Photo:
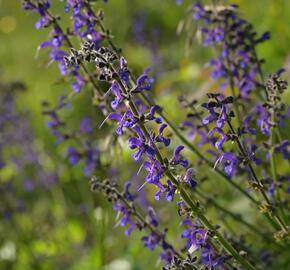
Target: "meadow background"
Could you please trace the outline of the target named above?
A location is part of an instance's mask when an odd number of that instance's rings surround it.
[[[100,269],[117,270],[158,269],[158,252],[152,252],[144,248],[140,239],[142,235],[136,232],[130,238],[126,238],[121,227],[114,228],[115,214],[101,196],[91,193],[87,178],[83,176],[81,167],[70,167],[62,147],[57,145],[46,125],[42,112],[41,102],[45,100],[55,104],[60,95],[71,92],[69,85],[61,79],[56,66],[47,64],[47,55],[44,50],[38,52],[37,47],[47,37],[49,30],[37,30],[33,27],[38,17],[35,13],[29,15],[22,10],[19,0],[0,0],[0,84],[18,80],[26,85],[26,90],[18,93],[16,98],[17,110],[26,114],[34,138],[33,147],[39,154],[39,166],[48,172],[57,171],[57,182],[47,188],[36,188],[25,190],[22,178],[11,164],[0,170],[0,265],[0,269],[56,269],[83,270]],[[177,7],[174,0],[109,0],[109,4],[99,3],[105,12],[105,25],[113,31],[115,43],[121,47],[131,66],[140,73],[146,67],[152,66],[156,77],[154,92],[158,93],[160,102],[178,109],[176,97],[183,92],[189,93],[193,97],[200,98],[208,91],[217,87],[209,78],[209,71],[203,66],[210,58],[210,51],[196,44],[186,50],[186,33],[176,35],[178,22],[183,18],[190,1],[184,1],[183,5]],[[270,30],[271,40],[259,46],[258,51],[259,56],[267,60],[264,66],[265,73],[269,74],[283,67],[287,69],[286,76],[289,80],[290,68],[290,35],[289,26],[290,2],[286,0],[264,0],[258,1],[242,0],[233,2],[240,5],[240,10],[245,18],[254,24],[258,33]],[[97,115],[93,108],[87,105],[90,101],[90,93],[85,93],[74,99],[74,104],[78,104],[78,113],[94,115],[96,123],[100,123],[103,119]],[[128,171],[119,177],[124,180],[133,176],[136,166],[128,161]],[[166,205],[161,206],[164,222],[170,222],[170,212],[166,211]],[[8,192],[6,185],[12,179],[16,188],[16,192]],[[177,109],[168,112],[175,121],[180,121]],[[11,210],[21,200],[24,206],[21,211]],[[56,0],[53,0],[57,11],[64,6]],[[244,201],[232,206],[240,209],[244,207]],[[130,160],[131,152],[120,158]],[[287,134],[290,130],[287,126],[282,133]],[[284,96],[289,103],[290,97],[289,93]],[[74,122],[73,112],[70,121]]]

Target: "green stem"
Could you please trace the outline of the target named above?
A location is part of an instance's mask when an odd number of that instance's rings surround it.
[[[262,238],[267,239],[267,241],[271,242],[277,246],[279,247],[283,247],[276,242],[272,240],[274,239],[270,237],[268,237],[270,236],[266,233],[260,231],[260,229],[251,224],[244,219],[243,218],[241,215],[233,213],[219,204],[212,198],[208,196],[203,194],[203,193],[196,189],[195,188],[195,193],[196,193],[202,198],[219,210],[225,214],[231,217],[238,222],[239,222],[245,226],[249,229],[256,234],[257,234]]]
[[[251,163],[251,159],[247,162],[247,166],[250,171],[250,172],[255,183],[260,187],[259,190],[262,196],[268,205],[269,206],[271,206],[272,205],[265,191],[261,182],[258,178],[255,172]],[[272,214],[272,215],[278,224],[280,225],[281,229],[288,233],[288,229],[286,225],[285,225],[283,221],[279,216],[279,215],[275,213],[275,210]],[[238,137],[237,135],[236,137],[236,142],[242,155],[246,158],[248,157],[247,151],[244,148],[241,142]],[[237,134],[236,133],[230,121],[227,121],[228,124],[232,133],[235,134]]]

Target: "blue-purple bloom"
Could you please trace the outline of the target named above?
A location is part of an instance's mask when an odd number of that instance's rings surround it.
[[[161,124],[159,127],[158,131],[158,135],[156,137],[156,141],[159,142],[163,142],[166,147],[170,145],[170,138],[168,138],[164,137],[162,133],[163,133],[164,129],[168,126],[165,124]]]
[[[234,153],[230,152],[224,152],[216,161],[215,166],[220,163],[223,162],[224,162],[224,170],[226,174],[230,177],[231,177],[234,175],[236,168],[237,167],[239,163],[238,159]]]
[[[205,243],[207,238],[207,232],[203,227],[193,224],[191,220],[189,219],[185,219],[183,222],[183,226],[184,224],[187,228],[183,231],[182,236],[183,239],[184,237],[187,241],[186,246],[187,250],[191,253],[197,250],[202,247]]]
[[[180,152],[184,149],[184,146],[180,145],[178,146],[174,149],[173,156],[170,162],[173,165],[177,165],[179,164],[186,168],[188,165],[189,164],[187,159],[183,159],[181,156]]]
[[[119,225],[119,224],[124,227],[124,226],[128,226],[128,229],[125,230],[125,235],[128,236],[135,230],[138,228],[136,224],[132,218],[130,213],[127,208],[124,204],[120,202],[116,202],[114,205],[114,209],[122,214],[122,216],[117,225]]]
[[[152,85],[154,81],[154,79],[150,77],[149,77],[148,73],[150,72],[150,68],[146,68],[148,69],[145,69],[143,74],[137,78],[137,82],[136,80],[137,86],[137,91],[150,90]]]
[[[184,182],[187,183],[190,188],[194,188],[197,184],[197,183],[194,179],[194,172],[192,168],[189,168],[189,170],[188,168],[184,177]]]
[[[79,161],[81,159],[81,155],[79,153],[75,148],[71,147],[69,147],[67,151],[67,155],[69,159],[69,161],[72,165],[76,165]]]
[[[146,140],[141,132],[138,132],[137,137],[131,137],[128,141],[129,147],[132,149],[136,149],[138,150],[134,153],[133,157],[136,161],[140,160],[143,154],[146,154],[149,158],[153,158],[155,154],[155,149],[146,142]],[[136,126],[135,130],[137,128]]]

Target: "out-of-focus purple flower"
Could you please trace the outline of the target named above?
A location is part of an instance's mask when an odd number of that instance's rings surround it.
[[[159,235],[158,235],[154,232],[153,231],[147,236],[143,236],[141,240],[144,242],[144,246],[150,249],[150,250],[154,250],[155,248],[159,243],[160,239]]]
[[[289,140],[283,140],[280,144],[275,147],[275,151],[278,152],[280,152],[282,155],[283,159],[288,160],[290,160],[290,144]]]
[[[85,133],[91,133],[93,131],[91,118],[87,117],[84,117],[81,122],[80,125],[80,132]]]
[[[33,181],[30,179],[26,179],[25,178],[24,183],[23,185],[25,190],[29,192],[33,191],[35,186]]]
[[[98,18],[96,18],[95,14],[91,11],[90,7],[86,4],[86,1],[80,0],[76,1],[72,0],[68,0],[67,3],[65,7],[65,11],[67,12],[72,11],[73,16],[72,17],[72,29],[74,34],[82,38],[89,40],[95,44],[97,47],[102,39],[102,35],[99,32],[95,30],[95,27],[97,23]]]
[[[100,154],[99,150],[95,147],[88,141],[86,141],[86,149],[87,149],[85,153],[85,160],[84,175],[88,177],[91,176],[92,176],[93,172],[100,166]]]
[[[256,106],[254,111],[258,114],[257,120],[257,124],[261,131],[263,135],[269,135],[270,133],[270,127],[271,129],[270,122],[271,114],[261,105],[260,104]]]
[[[147,218],[149,223],[155,227],[158,227],[159,223],[157,219],[157,216],[153,208],[151,206],[149,207],[148,208],[148,213]]]
[[[69,147],[67,151],[67,155],[69,159],[69,161],[72,165],[76,165],[79,161],[81,157],[81,156],[78,151],[74,148],[73,147]]]
[[[131,183],[130,182],[126,182],[124,185],[124,196],[128,201],[133,202],[136,197],[136,195],[131,194],[131,191],[130,193],[129,189],[131,185]]]
[[[71,72],[71,73],[74,77],[76,80],[72,83],[71,84],[71,88],[75,91],[73,92],[79,93],[81,89],[82,89],[85,84],[85,80],[81,74],[80,76],[80,73],[78,71],[74,70],[72,71]]]
[[[263,42],[270,39],[271,36],[269,31],[267,31],[263,33],[261,37],[259,37],[255,42],[257,43],[255,44]]]
[[[249,145],[247,147],[249,151],[247,152],[249,152],[249,156],[250,160],[252,160],[256,165],[260,165],[262,161],[261,160],[261,159],[256,156],[256,151],[258,150],[258,146],[256,144],[249,142]]]
[[[209,17],[207,13],[206,14],[204,6],[201,3],[197,2],[198,3],[193,4],[191,8],[191,9],[193,13],[193,18],[196,20],[203,19],[207,24],[209,21]]]

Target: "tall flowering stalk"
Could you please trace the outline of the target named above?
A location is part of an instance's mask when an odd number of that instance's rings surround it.
[[[239,125],[240,126],[235,134],[243,137],[242,141],[238,148],[245,155],[251,156],[250,159],[258,166],[262,160],[256,157],[257,145],[252,142],[250,138],[245,139],[243,134],[249,133],[251,137],[257,135],[257,130],[250,126],[253,121],[253,112],[258,113],[257,124],[263,134],[270,136],[270,129],[273,130],[271,118],[272,113],[267,110],[267,100],[265,104],[258,102],[256,98],[269,100],[269,88],[265,85],[263,73],[261,65],[264,62],[258,58],[256,51],[256,47],[261,43],[270,38],[269,32],[266,32],[259,37],[251,24],[239,16],[237,5],[221,6],[223,5],[204,5],[198,2],[194,4],[190,7],[190,13],[192,20],[198,22],[197,32],[196,36],[200,37],[203,47],[213,47],[217,53],[216,57],[208,61],[211,68],[211,77],[219,82],[222,89],[230,88],[231,90],[235,115],[237,116]],[[220,112],[215,117],[214,103],[210,102],[204,107],[209,111],[210,115],[203,120],[203,124],[208,125],[216,119],[216,127],[208,133],[214,141],[213,135],[219,134],[219,138],[216,142],[216,149],[223,150],[221,145],[232,138],[223,129],[227,115],[227,105],[222,106]],[[216,164],[225,161],[228,165],[224,167],[226,174],[232,178],[238,171],[239,158],[233,153],[226,152],[219,157]],[[286,117],[285,106],[279,114],[279,124],[276,126],[281,126]],[[244,101],[249,102],[249,105],[251,113],[242,119],[241,112],[246,113]],[[272,175],[275,175],[273,163],[274,158],[271,158]],[[282,142],[281,136],[279,136],[279,128],[276,129],[280,142]],[[253,169],[251,173],[253,178],[257,178]],[[268,205],[270,201],[263,195]],[[284,230],[287,228],[278,221]],[[277,205],[282,204],[278,201]],[[278,71],[278,75],[282,72]]]

